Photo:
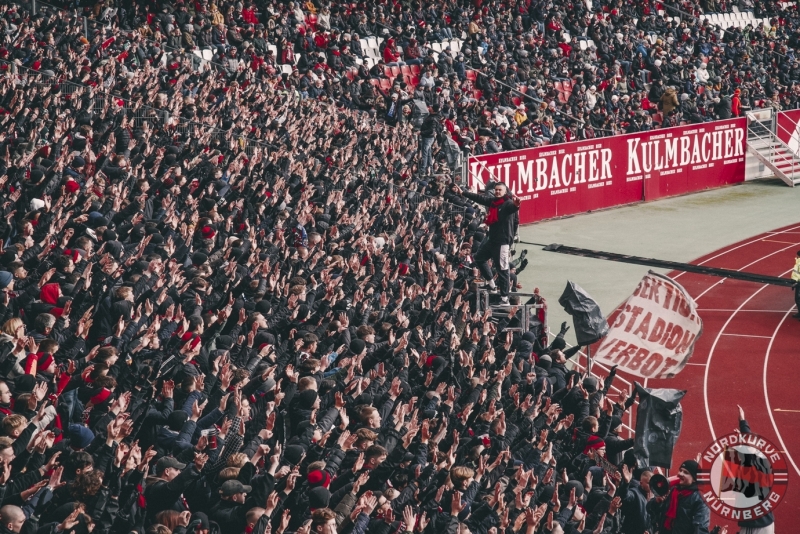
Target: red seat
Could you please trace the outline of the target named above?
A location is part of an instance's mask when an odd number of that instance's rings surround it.
[[[419,76],[421,72],[421,69],[419,65],[411,65],[410,68],[411,73],[416,76]]]
[[[512,96],[512,101],[515,106],[520,106],[521,102],[522,102],[520,97],[514,96],[513,98]]]
[[[410,84],[415,88],[418,86],[420,81],[418,76],[416,76],[412,75],[411,77],[410,75]]]
[[[412,74],[411,70],[408,65],[404,65],[400,67],[400,72],[405,76],[411,75]]]
[[[568,101],[568,93],[562,92],[564,91],[559,91],[558,94],[558,102],[566,104]]]
[[[702,95],[703,94],[705,90],[705,86],[703,85],[698,85],[697,89],[696,91],[698,95]]]
[[[653,115],[653,122],[659,123],[659,124],[663,123],[663,116],[660,112]]]
[[[392,81],[387,79],[383,79],[381,80],[380,81],[380,88],[385,92],[386,92],[390,91],[393,85]]]
[[[393,79],[395,76],[392,71],[392,68],[387,66],[385,66],[383,71],[385,76],[388,78]]]
[[[466,73],[466,78],[474,83],[477,79],[478,75],[476,71],[472,70],[467,70]]]
[[[573,81],[570,79],[562,81],[562,85],[565,91],[567,91],[571,92],[573,87]]]
[[[355,78],[355,73],[350,69],[348,69],[345,73],[346,78],[351,81],[353,81]]]
[[[561,81],[555,81],[554,84],[555,89],[560,93],[564,91],[564,87]]]
[[[400,67],[394,66],[395,67],[390,67],[392,74],[391,78],[395,78],[401,74],[401,72]]]
[[[524,94],[527,94],[527,86],[523,85],[519,87],[518,91]]]
[[[482,98],[482,91],[480,90],[474,90],[473,93],[473,97],[477,100],[481,100]]]

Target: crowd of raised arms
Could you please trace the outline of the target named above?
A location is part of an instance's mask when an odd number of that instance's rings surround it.
[[[765,1],[754,8],[775,22],[720,34],[707,25],[663,23],[663,7],[690,13],[729,9],[727,2],[632,2],[554,3],[543,1],[344,4],[256,2],[129,2],[31,7],[2,0],[0,4],[0,422],[0,534],[143,534],[363,534],[706,533],[711,519],[696,490],[697,462],[674,463],[674,492],[656,497],[648,484],[654,470],[638,464],[621,417],[635,402],[633,395],[609,393],[614,377],[583,376],[571,361],[580,348],[565,344],[566,323],[554,338],[540,323],[521,324],[517,296],[499,311],[478,312],[475,255],[494,221],[448,181],[443,136],[450,136],[466,152],[481,153],[651,128],[655,115],[666,125],[725,117],[759,106],[795,107],[798,97],[798,13]],[[384,62],[368,68],[360,38],[378,35]],[[392,67],[419,67],[419,73],[383,88],[381,80]],[[414,99],[424,101],[431,113],[419,133],[410,122]],[[504,288],[520,289],[516,274],[527,261],[514,259]],[[564,41],[562,28],[597,43],[597,49]],[[555,78],[572,80],[570,97],[557,94]],[[429,43],[461,43],[433,57]],[[195,51],[211,50],[212,60],[200,60]]]

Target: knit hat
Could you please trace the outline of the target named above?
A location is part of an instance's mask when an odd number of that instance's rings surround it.
[[[311,410],[313,406],[317,399],[318,395],[316,391],[312,389],[308,389],[296,395],[301,409]]]
[[[699,469],[699,465],[696,461],[692,460],[686,460],[680,465],[680,469],[684,469],[689,472],[693,479],[693,481],[697,481],[697,476]]]
[[[13,280],[13,276],[10,272],[6,271],[0,271],[0,289],[4,289],[10,285]]]
[[[314,487],[322,486],[322,487],[326,488],[330,485],[331,479],[330,475],[327,471],[319,470],[313,470],[308,473],[307,478],[309,486]]]
[[[284,451],[284,458],[289,464],[294,465],[298,464],[300,460],[305,452],[305,448],[298,444],[287,446]]]
[[[189,417],[187,412],[183,410],[175,410],[168,416],[167,421],[167,425],[170,430],[176,431],[180,431],[184,424],[188,419]]]
[[[94,439],[94,434],[88,427],[78,424],[70,424],[67,430],[67,435],[70,440],[70,445],[75,449],[85,449]]]
[[[590,393],[593,393],[597,391],[597,387],[598,383],[596,378],[590,376],[583,379],[583,385],[584,389]]]
[[[584,449],[583,453],[587,455],[590,450],[598,450],[602,448],[605,448],[606,444],[602,439],[597,436],[591,435],[588,440],[586,446]]]
[[[351,352],[355,355],[359,355],[365,350],[366,346],[366,342],[360,339],[356,339],[350,342],[350,348]]]
[[[309,491],[308,501],[309,509],[313,511],[314,510],[328,507],[330,500],[331,494],[329,490],[323,487],[316,487]]]

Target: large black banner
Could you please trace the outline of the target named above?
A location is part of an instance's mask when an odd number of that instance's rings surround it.
[[[569,280],[559,302],[569,315],[573,316],[573,322],[578,345],[583,346],[591,345],[606,336],[609,326],[598,305],[588,294],[585,290],[573,282]]]
[[[634,453],[640,467],[655,467],[672,468],[672,453],[681,431],[682,419],[682,412],[680,401],[687,391],[671,389],[653,389],[645,388],[635,381],[634,385],[639,396]]]

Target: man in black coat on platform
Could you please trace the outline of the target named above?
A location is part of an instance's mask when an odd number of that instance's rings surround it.
[[[486,206],[488,210],[484,223],[489,227],[488,233],[475,256],[474,260],[487,283],[484,288],[494,290],[496,287],[492,270],[487,263],[490,258],[498,272],[499,290],[502,304],[508,304],[509,286],[510,282],[509,275],[510,247],[513,242],[516,232],[516,214],[519,210],[520,199],[511,195],[505,183],[495,183],[493,189],[493,196],[462,191],[460,187],[453,185],[453,192],[479,204]]]

